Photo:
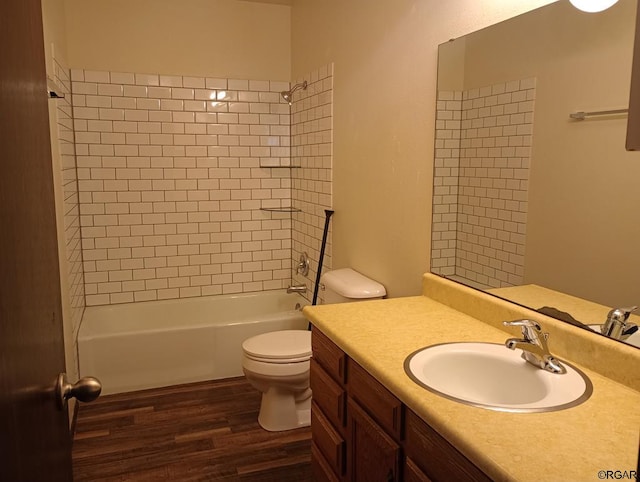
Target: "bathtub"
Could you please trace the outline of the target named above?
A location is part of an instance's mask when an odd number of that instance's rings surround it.
[[[254,335],[284,329],[307,329],[307,322],[295,304],[308,304],[299,294],[289,294],[279,291],[267,291],[256,293],[205,297],[89,307],[85,309],[78,335],[78,355],[80,376],[95,376],[102,382],[104,395],[206,380],[242,376],[242,341]]]

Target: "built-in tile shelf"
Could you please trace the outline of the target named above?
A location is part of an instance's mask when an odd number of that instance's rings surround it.
[[[284,165],[264,165],[260,164],[260,167],[263,168],[271,168],[294,169],[298,169],[302,168],[302,166]]]
[[[261,207],[260,210],[263,211],[267,212],[288,213],[293,213],[302,212],[302,210],[298,208],[292,207],[284,207],[280,208],[272,207]]]
[[[271,159],[267,158],[261,158],[259,162],[259,168],[278,168],[291,169],[300,168],[303,166],[292,164],[290,159],[281,159],[275,158]]]

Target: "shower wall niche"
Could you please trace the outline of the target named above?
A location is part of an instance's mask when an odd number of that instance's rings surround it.
[[[531,78],[502,83],[464,91],[439,91],[437,104],[432,246],[432,271],[485,288],[519,285],[523,283],[529,179],[536,80]]]
[[[311,254],[320,247],[314,239],[319,209],[331,205],[331,69],[327,67],[310,74],[308,90],[294,93],[294,124],[289,106],[279,95],[291,85],[287,82],[79,70],[72,70],[74,118],[85,280],[86,304],[96,305],[286,288],[292,277],[292,237]],[[292,129],[297,133],[295,156],[291,151]]]

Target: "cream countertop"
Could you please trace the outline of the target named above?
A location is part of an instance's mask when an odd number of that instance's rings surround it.
[[[573,358],[565,357],[584,371],[593,382],[594,392],[590,399],[575,408],[553,412],[519,414],[491,411],[454,402],[425,390],[409,379],[403,368],[404,359],[414,351],[429,345],[457,341],[481,341],[503,343],[507,337],[517,335],[516,331],[500,331],[484,318],[485,303],[491,304],[495,298],[474,290],[449,296],[448,291],[461,289],[456,284],[425,275],[425,292],[435,296],[439,301],[423,296],[333,305],[305,307],[304,314],[351,357],[360,364],[494,480],[579,481],[599,480],[599,470],[636,470],[640,424],[640,392],[603,376]],[[480,300],[479,320],[441,302],[443,298],[468,299],[475,296],[486,297]],[[542,315],[533,316],[546,330],[548,325],[558,322]],[[549,341],[550,351],[561,358],[565,355],[554,350],[553,333]],[[506,302],[498,300],[495,311],[500,311]],[[626,368],[638,371],[640,364]],[[536,313],[517,306],[516,310]],[[464,305],[475,306],[473,302]]]
[[[609,307],[590,301],[533,284],[527,285],[489,289],[487,292],[521,305],[538,309],[547,306],[555,308],[570,314],[573,318],[587,325],[591,324],[600,325],[604,323],[609,312],[614,307]],[[636,314],[632,314],[629,319],[630,322],[640,324],[640,317]]]

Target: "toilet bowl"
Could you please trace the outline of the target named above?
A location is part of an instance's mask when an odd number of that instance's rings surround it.
[[[243,341],[243,370],[248,381],[262,393],[262,398],[258,421],[263,428],[269,431],[283,431],[310,425],[311,390],[309,384],[309,370],[311,354],[311,332],[302,330],[284,330],[258,335]]]
[[[281,431],[310,426],[311,393],[309,375],[311,350],[311,332],[304,330],[283,330],[255,336],[243,341],[243,370],[247,379],[251,385],[262,393],[261,405],[258,420],[261,427],[269,431]],[[347,268],[328,272],[321,279],[325,291],[324,298],[326,303],[347,302],[381,298],[387,293],[382,285],[351,269]]]

